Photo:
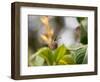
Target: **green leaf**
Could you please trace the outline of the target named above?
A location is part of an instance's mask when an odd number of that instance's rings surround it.
[[[54,57],[53,57],[55,61],[56,62],[57,62],[66,54],[67,48],[63,45],[62,45],[56,49],[54,53]]]
[[[75,64],[75,62],[71,54],[70,55],[66,55],[61,59],[59,60],[58,64],[61,65],[71,64]]]
[[[75,60],[77,64],[82,64],[83,63],[83,60],[85,62],[87,60],[86,58],[88,57],[86,56],[87,54],[86,54],[87,46],[85,46],[78,49],[75,51]],[[86,57],[86,58],[85,57]],[[85,59],[86,59],[86,60]]]
[[[86,51],[82,64],[87,64],[88,63],[87,59],[88,61],[88,51],[86,49]]]
[[[87,16],[86,18],[83,18],[85,19],[81,21],[81,24],[85,31],[87,32],[88,20]]]
[[[86,18],[84,17],[77,17],[78,22],[80,22]]]
[[[42,58],[43,57],[37,56],[36,57],[33,64],[36,66],[42,66],[44,63],[44,59]]]
[[[88,32],[87,34],[88,30],[87,32],[88,28],[87,30],[88,22],[88,18],[86,17],[85,16],[84,21],[83,19],[80,23],[81,28],[80,29],[81,33],[81,37],[80,40],[82,44],[87,44],[88,42]]]
[[[52,65],[53,64],[53,60],[52,56],[53,58],[52,54],[53,55],[51,50],[48,48],[47,47],[39,49],[39,53],[40,52],[38,55],[40,56],[46,61],[47,65]]]

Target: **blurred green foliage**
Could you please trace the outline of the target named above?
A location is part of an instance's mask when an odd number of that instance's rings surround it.
[[[59,46],[57,49],[53,50],[49,49],[51,48],[46,47],[40,48],[37,52],[30,56],[31,60],[30,58],[31,61],[29,62],[33,63],[29,66],[46,66],[49,65],[47,66],[56,65],[65,65],[80,64],[86,64],[87,62],[86,63],[87,56],[87,52],[86,54],[87,50],[87,46],[83,46],[83,45],[76,49],[72,48],[74,49],[69,49],[67,48],[63,45]]]
[[[88,25],[88,18],[86,17],[77,17],[77,21],[78,20],[80,24],[80,29],[81,33],[80,36],[81,34],[80,41],[82,44],[88,44],[88,32],[87,34],[88,30],[87,31],[88,27],[87,29]]]

